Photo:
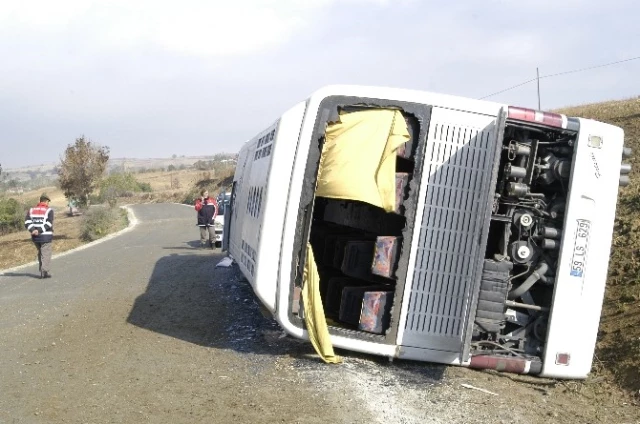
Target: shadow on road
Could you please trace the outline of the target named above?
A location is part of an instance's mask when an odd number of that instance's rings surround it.
[[[175,254],[163,257],[156,262],[145,293],[136,299],[127,321],[137,326],[199,345],[260,354],[287,354],[300,347],[305,355],[313,352],[310,345],[289,339],[280,339],[282,332],[274,319],[263,317],[249,283],[241,281],[239,272],[233,267],[216,269],[215,265],[225,256],[221,253],[203,250],[201,254]]]
[[[168,250],[187,250],[202,249],[201,245],[199,240],[192,240],[194,241],[190,241],[183,243],[187,245],[186,246],[182,245],[183,246],[169,246],[163,247],[163,249]]]
[[[30,273],[22,273],[10,272],[4,273],[0,272],[0,276],[7,277],[25,277],[40,278],[40,274]]]
[[[198,254],[175,254],[163,257],[156,264],[145,293],[137,298],[128,318],[128,323],[198,345],[261,355],[287,355],[296,359],[295,366],[301,369],[321,369],[326,366],[318,358],[309,342],[285,336],[275,320],[264,316],[260,311],[259,303],[252,290],[235,265],[228,268],[214,268],[225,255],[221,253],[208,254],[204,252]],[[361,368],[393,366],[395,374],[407,383],[421,384],[439,381],[444,371],[444,366],[419,362],[397,360],[391,365],[386,358],[338,350],[339,355],[362,359]]]

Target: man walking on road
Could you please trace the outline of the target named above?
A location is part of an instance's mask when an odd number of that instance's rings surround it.
[[[49,206],[50,198],[44,193],[40,196],[39,203],[34,207],[29,209],[25,218],[25,227],[31,234],[32,240],[36,246],[38,253],[38,258],[40,273],[40,278],[51,278],[50,270],[52,251],[53,229],[54,211]]]
[[[207,190],[202,190],[200,198],[195,201],[195,209],[197,212],[197,224],[200,229],[200,242],[202,248],[206,247],[207,237],[209,241],[210,248],[213,249],[215,245],[216,238],[214,225],[214,221],[218,211],[218,206],[216,200],[210,197]]]

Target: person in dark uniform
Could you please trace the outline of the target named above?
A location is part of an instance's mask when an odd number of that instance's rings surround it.
[[[40,274],[40,278],[50,278],[53,232],[54,210],[49,207],[50,199],[44,192],[40,197],[39,202],[35,207],[29,209],[25,218],[25,227],[30,233],[33,241],[37,249]]]

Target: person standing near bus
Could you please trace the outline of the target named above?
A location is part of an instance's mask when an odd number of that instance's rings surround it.
[[[210,196],[207,190],[202,190],[200,198],[196,199],[195,205],[195,209],[197,212],[197,225],[200,229],[200,242],[201,248],[207,247],[206,246],[208,238],[209,245],[212,250],[215,246],[215,237],[214,221],[218,211],[218,206],[216,200]]]

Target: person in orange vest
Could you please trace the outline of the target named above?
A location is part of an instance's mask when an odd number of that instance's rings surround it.
[[[37,249],[40,274],[40,278],[51,278],[50,272],[52,251],[53,229],[54,211],[49,206],[50,198],[44,193],[40,196],[39,203],[34,207],[29,209],[25,218],[25,227],[30,233],[33,241]]]

